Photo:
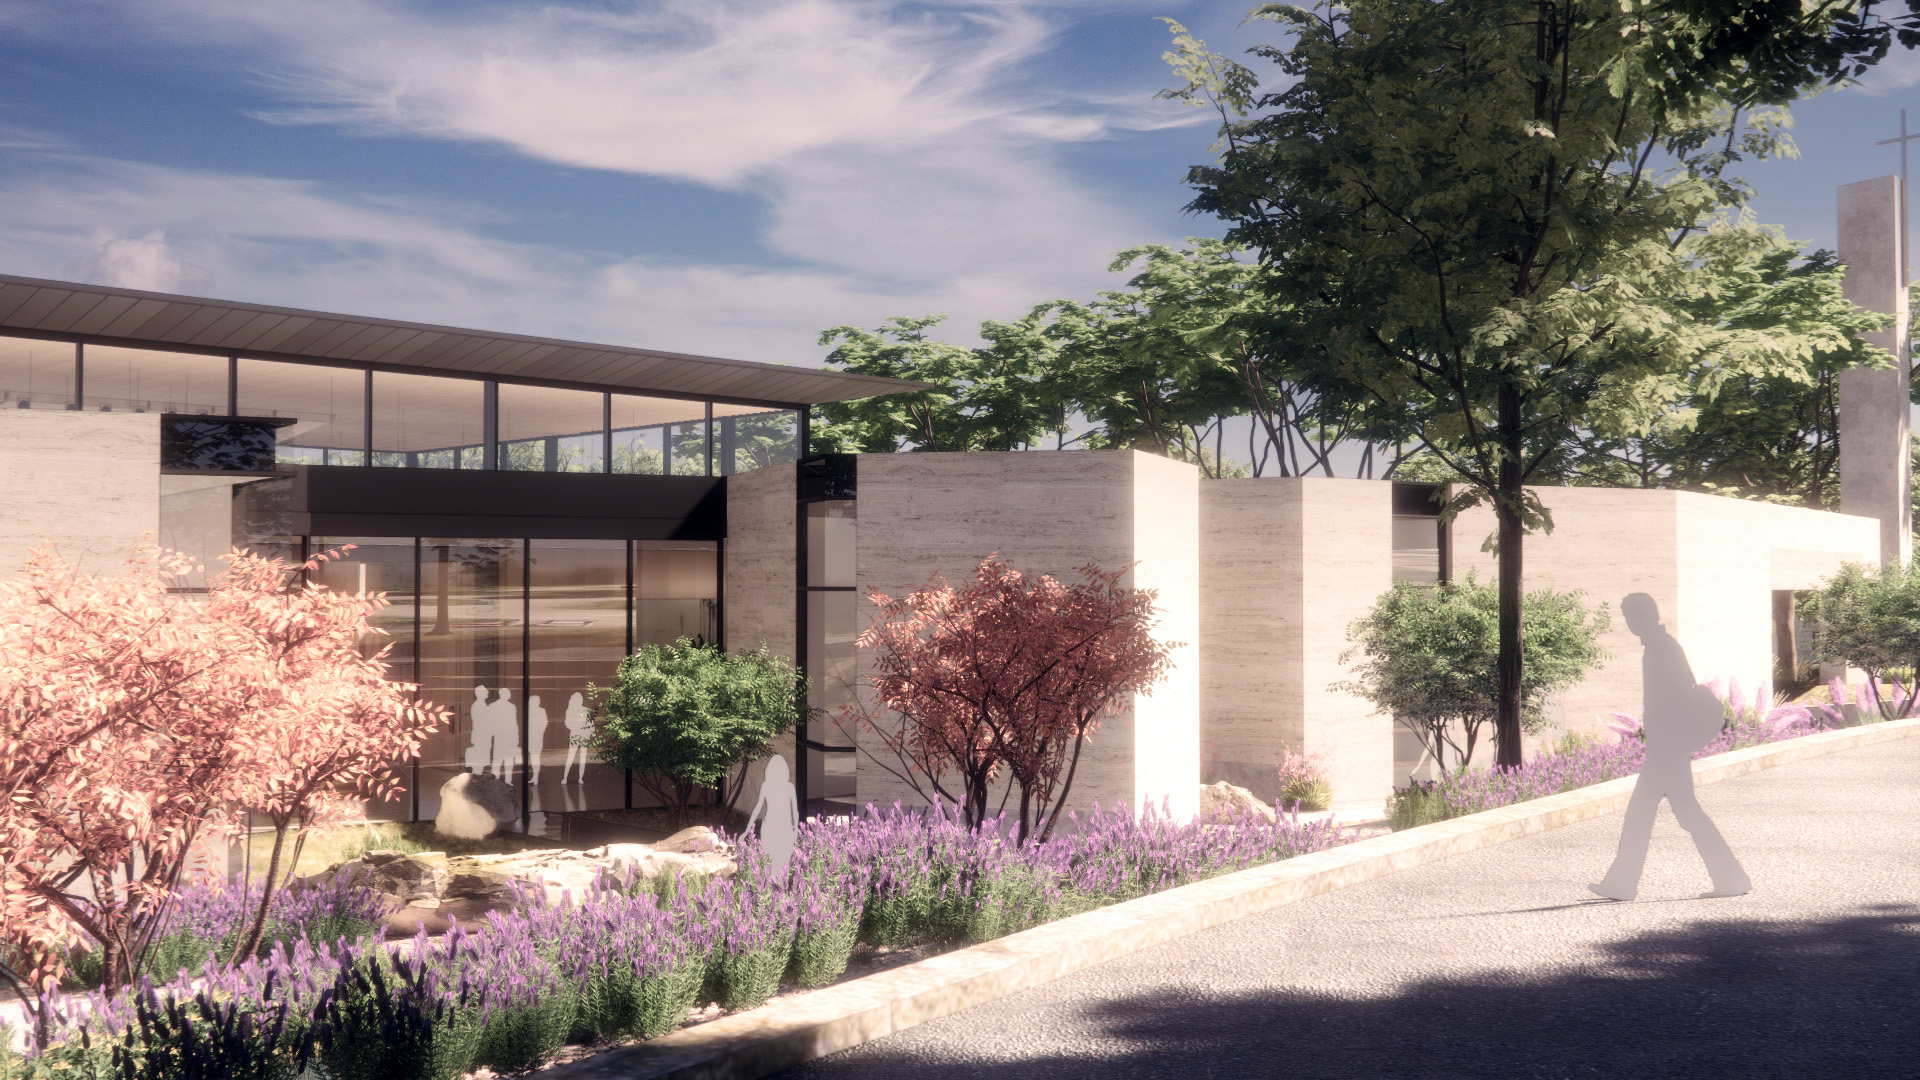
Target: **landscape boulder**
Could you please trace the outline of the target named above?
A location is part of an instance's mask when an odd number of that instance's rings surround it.
[[[439,853],[411,854],[395,850],[374,850],[342,863],[335,864],[305,880],[312,885],[329,886],[336,882],[381,893],[391,897],[397,907],[405,907],[418,901],[438,899],[450,878],[446,857]]]
[[[514,791],[507,783],[489,773],[462,773],[448,781],[440,790],[440,809],[435,821],[435,832],[441,835],[465,839],[483,839],[519,818],[518,801]]]
[[[1271,824],[1276,822],[1276,810],[1255,796],[1247,789],[1222,781],[1200,787],[1199,816],[1202,821],[1232,822],[1249,813],[1265,823]]]

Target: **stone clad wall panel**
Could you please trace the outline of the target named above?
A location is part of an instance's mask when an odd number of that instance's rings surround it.
[[[1178,628],[1198,623],[1196,573],[1179,565],[1198,544],[1180,533],[1197,529],[1197,491],[1175,473],[1192,468],[1128,451],[863,455],[859,461],[858,573],[861,627],[870,625],[876,612],[866,594],[903,595],[939,576],[959,587],[983,558],[996,552],[1022,570],[1077,581],[1078,568],[1090,562],[1108,570],[1144,561],[1147,580],[1163,591],[1163,605],[1191,595],[1167,612],[1169,639],[1198,643],[1198,633],[1182,638]],[[1168,753],[1177,702],[1192,702],[1198,692],[1177,681],[1178,690],[1146,711],[1155,730],[1142,734],[1133,702],[1108,719],[1084,750],[1069,805],[1131,803],[1166,781],[1156,770],[1172,775],[1188,767],[1177,760],[1142,768],[1136,747],[1144,746]],[[924,801],[909,786],[874,763],[873,757],[895,764],[872,730],[860,731],[859,799],[881,805]],[[871,654],[863,650],[858,665],[863,687],[873,671]],[[1142,516],[1154,516],[1148,544],[1138,547]],[[1135,504],[1143,496],[1155,505]]]
[[[0,507],[0,578],[17,574],[29,550],[53,539],[60,556],[89,572],[111,572],[142,535],[154,538],[160,525],[159,415],[8,408],[0,411]]]
[[[792,659],[796,648],[796,548],[797,478],[794,464],[785,463],[731,476],[726,480],[728,533],[723,551],[723,609],[725,646],[730,651],[754,650],[764,641],[772,652]],[[737,804],[742,811],[750,810],[758,795],[764,763],[749,765],[749,778]],[[791,776],[795,764],[793,735],[785,736],[776,743],[776,751],[787,760]]]

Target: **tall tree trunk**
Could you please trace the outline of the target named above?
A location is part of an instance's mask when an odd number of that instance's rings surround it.
[[[1518,389],[1510,385],[1501,388],[1498,403],[1499,435],[1502,449],[1495,506],[1498,525],[1499,616],[1498,691],[1495,729],[1498,765],[1515,768],[1523,763],[1521,720],[1523,653],[1522,627],[1523,525],[1520,511],[1523,491],[1521,467],[1520,402]]]

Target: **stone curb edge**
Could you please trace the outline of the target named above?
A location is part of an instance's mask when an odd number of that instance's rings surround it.
[[[723,1018],[548,1070],[543,1080],[754,1080],[1180,937],[1367,880],[1624,809],[1636,779],[1629,777],[1243,870],[1043,925],[1026,931],[822,989],[792,1000]],[[1694,762],[1695,784],[1708,784],[1824,754],[1920,735],[1920,718],[1843,729],[1726,753]]]

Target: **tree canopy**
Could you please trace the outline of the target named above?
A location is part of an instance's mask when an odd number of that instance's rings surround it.
[[[1735,3],[1620,4],[1614,0],[1362,0],[1310,9],[1272,3],[1255,12],[1286,27],[1290,43],[1254,49],[1291,82],[1263,95],[1253,74],[1189,38],[1176,44],[1189,84],[1175,94],[1222,111],[1219,161],[1192,169],[1193,207],[1229,223],[1228,238],[1259,253],[1272,308],[1286,311],[1307,342],[1308,385],[1366,396],[1404,416],[1411,438],[1465,482],[1450,511],[1486,501],[1496,512],[1501,594],[1500,763],[1519,764],[1522,709],[1521,538],[1552,520],[1528,487],[1589,439],[1643,436],[1695,393],[1714,394],[1727,379],[1804,378],[1818,351],[1844,343],[1822,326],[1759,329],[1735,319],[1702,317],[1698,262],[1727,256],[1713,248],[1714,226],[1728,227],[1749,193],[1727,166],[1785,150],[1775,106],[1884,54],[1887,36],[1861,29],[1854,7]]]

